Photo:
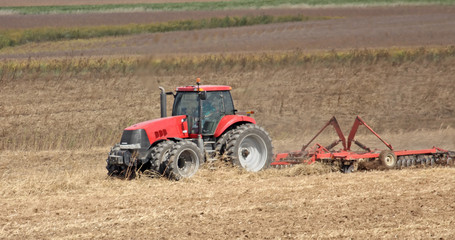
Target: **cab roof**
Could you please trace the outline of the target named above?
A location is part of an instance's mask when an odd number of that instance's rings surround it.
[[[200,85],[200,91],[228,91],[232,89],[230,86],[222,85]],[[197,86],[187,86],[183,87],[178,87],[177,86],[176,91],[188,92],[189,91],[193,92],[194,91],[198,91]]]

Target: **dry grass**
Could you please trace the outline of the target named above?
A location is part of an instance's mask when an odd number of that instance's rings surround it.
[[[117,239],[133,238],[138,239],[166,239],[211,238],[215,239],[250,238],[258,239],[323,238],[437,238],[450,239],[455,237],[455,232],[451,226],[455,223],[453,198],[455,197],[452,184],[455,180],[455,168],[438,168],[414,170],[365,172],[346,175],[340,173],[296,174],[300,169],[270,170],[256,174],[225,167],[214,171],[201,170],[194,178],[179,182],[172,182],[162,179],[143,178],[131,181],[106,178],[104,169],[105,147],[90,150],[25,152],[21,151],[3,151],[0,155],[0,173],[2,180],[0,187],[0,205],[3,210],[0,216],[0,238],[29,239],[86,239],[90,238]]]
[[[216,57],[165,62],[153,61],[141,62],[135,58],[115,59],[98,59],[3,62],[1,74],[2,83],[0,105],[0,149],[19,150],[80,149],[111,145],[118,141],[123,128],[134,123],[159,117],[158,84],[170,90],[180,85],[193,84],[195,77],[201,77],[204,83],[231,85],[238,110],[256,110],[255,117],[261,125],[270,131],[279,150],[294,150],[310,138],[332,115],[337,116],[344,130],[348,131],[355,116],[360,115],[380,134],[393,137],[386,138],[397,148],[409,148],[439,146],[445,148],[455,148],[454,129],[455,124],[454,101],[447,101],[453,97],[454,88],[452,82],[454,60],[452,55],[413,55],[397,62],[394,54],[376,58],[365,53],[358,56],[328,54],[333,58],[309,56],[298,62],[299,54],[290,59],[277,55],[262,55],[236,58]],[[381,142],[366,138],[367,142],[382,148]],[[334,139],[327,136],[329,142]]]

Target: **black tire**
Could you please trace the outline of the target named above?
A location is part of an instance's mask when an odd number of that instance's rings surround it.
[[[121,178],[124,174],[124,168],[123,170],[122,166],[117,165],[107,164],[106,168],[108,171],[107,175],[111,177],[117,177]]]
[[[122,171],[122,169],[120,166],[112,164],[109,163],[109,159],[107,159],[106,162],[107,163],[106,168],[108,172],[107,175],[111,177],[119,177]],[[111,149],[109,155],[114,152],[120,150],[119,144],[115,144]]]
[[[188,141],[182,141],[175,144],[170,154],[169,160],[166,164],[166,172],[169,178],[176,180],[180,180],[184,178],[188,178],[192,176],[198,171],[200,163],[203,158],[203,156],[200,150],[195,143]]]
[[[132,164],[128,166],[122,165],[117,165],[107,164],[106,168],[108,171],[108,176],[113,177],[130,180],[136,178],[137,175],[136,172],[138,170],[138,166],[136,164]]]
[[[234,130],[229,130],[220,136],[217,140],[215,146],[215,157],[223,157],[226,151],[227,142],[230,135],[231,135]]]
[[[241,167],[251,172],[257,172],[270,167],[273,157],[273,148],[270,136],[263,128],[253,124],[245,124],[239,126],[228,136],[225,154],[233,164]]]
[[[170,155],[171,152],[175,144],[174,142],[170,141],[159,142],[155,147],[151,148],[149,158],[150,156],[151,169],[162,174],[164,173],[165,166],[164,162],[168,162]]]
[[[394,169],[396,166],[397,162],[397,158],[394,152],[393,152],[389,150],[383,150],[379,155],[379,159],[381,162],[382,166],[386,168],[387,169]]]

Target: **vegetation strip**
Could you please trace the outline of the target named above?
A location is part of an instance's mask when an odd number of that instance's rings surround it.
[[[379,5],[402,4],[438,4],[451,5],[455,3],[455,0],[436,0],[434,1],[428,0],[345,0],[236,0],[232,1],[206,2],[161,3],[137,4],[116,4],[94,5],[55,6],[31,6],[9,7],[0,7],[0,12],[7,12],[21,14],[39,14],[62,13],[75,13],[98,12],[111,12],[134,11],[174,11],[197,10],[214,10],[229,9],[250,8],[273,7],[291,5],[326,6],[327,5]]]
[[[299,22],[303,21],[329,19],[326,17],[309,17],[300,15],[294,16],[274,16],[263,15],[259,16],[251,16],[215,18],[196,20],[183,20],[160,23],[148,24],[134,24],[115,26],[95,26],[83,27],[61,28],[38,28],[30,29],[8,30],[0,31],[0,49],[6,47],[19,45],[31,42],[39,42],[78,39],[85,39],[109,36],[120,36],[137,34],[189,30],[235,27],[277,23],[290,22]]]
[[[16,60],[6,60],[0,61],[0,81],[13,78],[18,75],[24,74],[65,73],[80,73],[99,74],[110,73],[133,74],[139,69],[147,69],[156,73],[165,72],[190,71],[188,72],[203,71],[209,69],[219,71],[237,69],[251,70],[263,67],[269,68],[272,67],[299,66],[307,64],[345,64],[349,65],[360,64],[375,64],[380,62],[384,62],[394,64],[417,61],[438,62],[448,58],[455,58],[455,46],[437,48],[394,49],[356,50],[344,52],[327,52],[312,54],[307,54],[299,51],[280,53],[246,54],[216,55],[212,55],[192,57],[171,57],[160,59],[144,57],[102,58],[81,58],[44,60],[40,59]]]

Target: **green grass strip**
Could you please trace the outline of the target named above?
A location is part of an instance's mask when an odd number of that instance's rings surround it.
[[[149,24],[132,24],[126,25],[104,26],[75,27],[67,28],[38,28],[28,29],[6,30],[0,31],[0,49],[2,48],[20,45],[31,42],[39,42],[78,39],[85,39],[109,36],[121,36],[145,33],[151,33],[175,31],[194,30],[201,29],[220,28],[235,27],[288,22],[293,22],[328,19],[319,17],[309,17],[300,15],[292,16],[274,16],[262,15],[260,16],[251,16],[215,18],[196,20],[183,20]]]
[[[196,10],[214,10],[229,9],[250,8],[273,7],[291,5],[306,5],[313,6],[336,5],[380,5],[403,4],[414,4],[453,5],[455,0],[236,0],[232,1],[206,2],[161,3],[139,4],[116,4],[94,5],[55,6],[31,6],[9,7],[0,7],[0,12],[9,12],[21,14],[38,14],[61,13],[75,13],[98,12],[107,12],[112,11],[116,12],[127,11],[173,11]]]

